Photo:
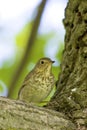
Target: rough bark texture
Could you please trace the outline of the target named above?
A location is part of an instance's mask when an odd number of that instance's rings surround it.
[[[57,85],[57,91],[55,95],[50,102],[47,107],[53,109],[58,110],[56,111],[64,112],[71,120],[77,124],[77,128],[83,130],[87,130],[87,0],[69,0],[67,7],[65,11],[65,15],[64,24],[66,30],[65,41],[65,49],[63,54],[63,58],[61,66],[61,72]]]
[[[66,118],[64,115],[55,111],[50,110],[38,107],[32,106],[34,105],[29,105],[25,103],[20,101],[12,100],[6,98],[0,97],[0,130],[75,130],[75,128],[73,124],[67,119]]]

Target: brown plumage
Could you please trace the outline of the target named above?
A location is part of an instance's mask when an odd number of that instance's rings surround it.
[[[53,61],[49,58],[41,58],[37,63],[33,69],[25,78],[21,88],[20,89],[18,96],[18,99],[21,100],[25,101],[26,102],[40,103],[41,102],[47,97],[53,88],[53,87],[55,83],[55,79],[53,74],[52,73],[52,63],[54,63],[54,61]]]

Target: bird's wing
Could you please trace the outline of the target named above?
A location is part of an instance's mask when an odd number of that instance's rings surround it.
[[[28,73],[25,78],[23,82],[22,86],[25,86],[31,79],[33,75],[33,71],[32,71]]]
[[[30,80],[31,76],[32,78],[33,72],[34,71],[32,71],[28,73],[25,78],[20,89],[18,93],[18,100],[21,92],[21,91],[27,84]]]

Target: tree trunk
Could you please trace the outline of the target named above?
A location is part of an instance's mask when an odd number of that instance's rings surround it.
[[[59,79],[57,83],[57,91],[55,95],[50,102],[47,107],[51,109],[57,110],[57,111],[65,113],[77,126],[77,128],[83,130],[83,129],[87,130],[87,0],[70,0],[65,11],[65,16],[64,23],[66,31],[65,40],[65,49],[63,54],[63,58],[61,66],[61,73],[59,77]]]
[[[64,25],[66,30],[65,41],[65,47],[63,55],[63,58],[61,66],[61,71],[58,82],[57,83],[57,89],[56,93],[49,103],[46,107],[47,108],[36,107],[32,105],[24,103],[25,102],[16,101],[0,97],[0,130],[87,130],[87,0],[69,0],[65,13]],[[49,109],[54,109],[52,110]]]

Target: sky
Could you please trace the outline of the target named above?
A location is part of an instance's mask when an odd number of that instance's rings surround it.
[[[15,35],[17,35],[17,33],[21,31],[21,30],[27,22],[31,19],[34,12],[34,10],[41,1],[42,0],[33,0],[33,2],[29,0],[0,0],[0,66],[1,68],[5,60],[12,57],[12,54],[14,57],[15,49]],[[64,17],[64,10],[66,6],[67,2],[66,0],[60,0],[62,1],[54,0],[48,0],[43,16],[41,22],[40,26],[39,33],[46,33],[50,31],[52,31],[56,32],[57,35],[59,35],[59,41],[61,41],[63,42],[65,32],[64,29],[63,25],[62,20]],[[54,51],[52,47],[52,51],[55,52],[56,47],[55,49],[54,47]],[[48,55],[50,55],[49,49],[48,51],[47,49]],[[48,46],[53,43],[51,42],[52,43],[48,43],[48,45],[46,46]],[[53,56],[53,53],[52,54]]]

